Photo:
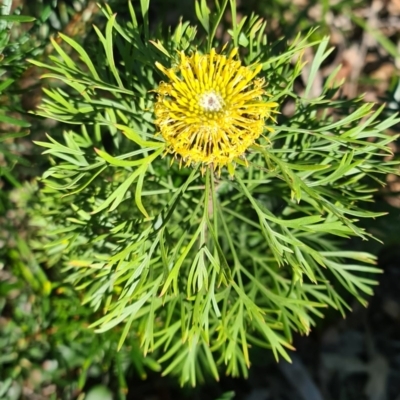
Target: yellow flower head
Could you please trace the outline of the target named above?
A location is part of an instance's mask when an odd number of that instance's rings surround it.
[[[187,57],[183,52],[179,52],[180,62],[176,67],[168,69],[157,62],[157,67],[169,78],[169,82],[161,82],[157,90],[158,96],[155,106],[156,124],[167,144],[167,151],[177,156],[187,165],[194,164],[211,165],[219,172],[223,166],[231,167],[234,161],[244,157],[245,152],[264,131],[266,118],[270,117],[271,112],[278,104],[263,100],[264,79],[254,79],[261,69],[262,65],[242,66],[240,61],[236,59],[237,49],[233,50],[228,56],[217,54],[213,48],[209,54],[203,55],[196,52]]]

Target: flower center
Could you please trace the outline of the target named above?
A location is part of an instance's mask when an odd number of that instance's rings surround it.
[[[214,91],[210,91],[212,92],[208,92],[201,95],[199,100],[199,104],[205,111],[210,112],[217,112],[221,110],[224,104],[224,102],[221,96],[217,93]]]

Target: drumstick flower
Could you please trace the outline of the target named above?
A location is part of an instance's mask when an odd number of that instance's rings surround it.
[[[219,173],[223,167],[227,166],[232,176],[234,162],[245,158],[246,151],[266,129],[265,122],[271,115],[278,103],[266,101],[265,83],[263,78],[256,78],[263,65],[243,66],[237,58],[238,49],[234,48],[229,55],[217,54],[214,48],[209,54],[200,54],[196,51],[188,56],[183,52],[179,52],[180,61],[176,67],[168,69],[159,63],[155,65],[169,78],[169,82],[161,82],[157,90],[158,96],[155,106],[156,124],[167,145],[167,150],[187,166],[201,164],[202,168],[211,166]]]

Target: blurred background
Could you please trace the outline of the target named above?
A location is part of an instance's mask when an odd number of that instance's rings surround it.
[[[18,400],[73,399],[103,400],[114,399],[161,400],[197,399],[296,400],[400,400],[400,179],[394,175],[387,176],[387,186],[377,193],[376,202],[370,204],[371,210],[388,212],[385,217],[370,221],[364,227],[385,243],[352,241],[345,243],[348,248],[373,252],[384,272],[379,278],[379,284],[367,310],[353,302],[353,312],[344,319],[336,312],[329,312],[308,337],[295,337],[293,363],[276,363],[267,351],[257,349],[251,357],[253,362],[248,380],[224,378],[219,382],[209,381],[197,388],[180,388],[172,377],[161,377],[156,367],[139,363],[138,349],[132,344],[117,354],[118,334],[95,335],[88,329],[90,310],[80,305],[80,298],[72,289],[62,283],[62,274],[56,266],[46,269],[46,262],[35,251],[34,231],[27,214],[37,184],[34,178],[41,175],[48,162],[31,141],[43,139],[47,130],[54,136],[61,134],[64,127],[52,121],[36,118],[28,111],[34,111],[42,100],[40,75],[44,72],[26,62],[28,58],[42,59],[51,54],[50,37],[62,32],[87,46],[93,45],[92,24],[102,26],[105,22],[95,2],[82,0],[1,0],[2,15],[7,8],[16,13],[35,17],[36,21],[9,25],[10,37],[7,43],[4,35],[0,33],[0,108],[8,113],[0,119],[0,216],[0,399]],[[400,109],[400,0],[238,0],[237,18],[255,13],[266,19],[270,41],[283,37],[290,41],[300,32],[319,26],[315,39],[328,35],[335,50],[325,62],[314,83],[317,92],[327,76],[338,66],[343,65],[338,78],[344,80],[343,95],[353,97],[364,94],[365,100],[385,105],[387,115]],[[151,0],[150,20],[153,24],[174,25],[181,19],[195,21],[194,0]],[[127,0],[111,0],[107,2],[121,19],[127,18]],[[298,85],[299,93],[307,79],[307,66]],[[314,58],[311,50],[303,56],[307,60]],[[228,11],[223,22],[229,25],[231,17]],[[395,143],[392,149],[396,157],[399,149]],[[133,0],[134,6],[139,6],[139,0]]]

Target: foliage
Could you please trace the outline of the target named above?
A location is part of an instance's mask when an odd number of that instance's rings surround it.
[[[100,336],[87,327],[93,314],[90,309],[81,306],[81,300],[69,285],[61,282],[60,272],[56,270],[51,272],[44,270],[29,246],[29,238],[35,239],[35,231],[28,228],[26,222],[27,215],[26,210],[36,199],[37,185],[19,181],[22,168],[31,166],[26,157],[20,157],[21,150],[28,141],[17,141],[29,134],[30,123],[21,103],[20,79],[30,66],[26,61],[27,57],[38,57],[44,52],[46,40],[41,36],[47,18],[52,15],[52,22],[56,21],[54,8],[36,9],[40,19],[27,28],[26,23],[34,22],[35,18],[19,14],[9,15],[12,1],[2,2],[0,22],[0,195],[0,346],[2,350],[0,358],[0,398],[7,400],[38,397],[72,399],[79,394],[92,393],[88,381],[110,386],[119,397],[124,399],[127,389],[126,379],[132,372],[144,379],[147,375],[146,370],[159,371],[159,366],[150,356],[144,360],[132,335],[127,339],[126,346],[115,356],[119,334],[117,330]],[[34,223],[45,223],[38,217]]]
[[[289,359],[293,331],[307,334],[328,305],[344,314],[350,307],[336,288],[341,285],[364,305],[372,291],[374,274],[379,273],[371,254],[344,250],[340,239],[355,236],[367,239],[372,236],[357,225],[357,220],[382,215],[363,210],[363,202],[369,201],[386,174],[395,170],[395,162],[381,162],[390,152],[388,145],[394,138],[386,135],[385,130],[399,121],[395,116],[380,120],[382,109],[358,99],[342,99],[333,73],[317,96],[311,95],[315,74],[330,53],[327,38],[312,42],[313,31],[295,38],[283,52],[277,52],[285,43],[269,43],[264,33],[265,23],[256,16],[234,23],[229,32],[233,40],[227,47],[239,46],[244,64],[261,63],[271,101],[281,104],[292,102],[296,108],[292,115],[280,114],[275,129],[248,152],[249,167],[238,165],[233,179],[225,172],[217,178],[209,168],[204,176],[195,168],[181,167],[164,155],[165,144],[154,128],[153,104],[155,99],[153,91],[162,77],[155,67],[156,61],[167,66],[177,63],[176,50],[200,49],[205,52],[222,43],[215,33],[229,1],[220,1],[212,14],[204,1],[196,2],[196,14],[207,35],[206,42],[189,23],[182,22],[165,37],[160,29],[151,32],[147,17],[149,2],[143,1],[138,14],[130,4],[130,21],[121,25],[107,5],[101,9],[108,20],[104,32],[94,26],[99,46],[86,49],[64,34],[60,38],[77,53],[79,61],[71,57],[53,40],[53,45],[58,55],[50,57],[49,63],[31,62],[50,71],[42,77],[60,82],[60,87],[45,90],[47,97],[37,114],[73,125],[59,141],[48,135],[48,141],[36,143],[44,148],[53,166],[43,174],[41,200],[32,208],[32,214],[47,216],[39,237],[33,244],[47,265],[64,265],[68,281],[84,294],[83,303],[104,315],[92,325],[101,333],[123,326],[118,349],[131,332],[136,332],[144,355],[154,351],[166,374],[172,372],[193,385],[209,373],[218,379],[221,364],[232,375],[247,374],[250,345],[270,348],[275,356]],[[301,53],[310,46],[315,52],[308,83],[301,97],[294,89],[294,82],[303,69]],[[236,9],[235,1],[229,2],[233,17]]]
[[[13,98],[13,86],[17,77],[24,68],[23,57],[35,54],[32,52],[26,52],[24,48],[24,43],[26,40],[26,36],[22,35],[18,40],[10,42],[11,30],[15,23],[33,21],[35,18],[18,15],[8,15],[10,10],[12,1],[4,1],[1,7],[0,20],[0,76],[2,79],[0,86],[0,188],[7,183],[12,185],[18,187],[19,183],[12,173],[12,169],[17,162],[24,162],[24,160],[13,153],[7,143],[16,138],[25,136],[28,132],[30,124],[21,117],[19,105]],[[5,204],[6,200],[5,196],[0,193],[0,213],[5,212]]]
[[[144,367],[158,370],[158,366],[151,358],[147,358],[144,365],[137,344],[129,339],[126,347],[116,355],[116,345],[118,338],[118,332],[105,335],[96,335],[87,327],[92,311],[80,305],[80,300],[69,286],[53,283],[52,294],[45,294],[27,289],[24,279],[8,274],[2,277],[0,310],[3,316],[0,322],[0,341],[2,352],[0,359],[0,399],[20,399],[21,394],[27,398],[34,394],[50,398],[72,399],[82,392],[88,392],[87,381],[98,382],[113,388],[120,398],[124,398],[127,390],[126,376],[128,378],[133,365],[137,372],[144,378],[146,374]],[[13,251],[13,260],[16,264],[16,270],[27,271],[32,265],[24,265],[19,252]]]
[[[384,117],[383,109],[356,99],[342,99],[335,70],[325,83],[322,93],[312,94],[315,75],[331,52],[318,30],[312,30],[289,41],[270,42],[265,35],[265,22],[254,14],[236,23],[237,8],[234,0],[218,1],[210,12],[205,0],[196,1],[196,12],[200,28],[182,20],[174,29],[150,24],[151,8],[148,0],[129,4],[130,16],[115,16],[108,6],[101,8],[107,23],[94,28],[87,42],[62,34],[46,47],[45,41],[52,30],[68,26],[76,20],[65,2],[42,2],[31,10],[39,20],[23,35],[12,34],[11,24],[33,19],[16,15],[3,18],[0,40],[3,48],[0,121],[9,125],[0,137],[0,176],[8,190],[0,190],[0,218],[16,206],[18,219],[29,224],[22,233],[7,225],[7,246],[0,236],[0,341],[3,351],[0,360],[0,397],[16,398],[22,389],[69,399],[87,391],[87,379],[109,386],[123,399],[132,368],[144,378],[148,369],[178,375],[181,382],[195,384],[209,374],[218,379],[221,372],[246,375],[251,359],[251,348],[266,347],[277,357],[289,358],[293,331],[307,334],[328,306],[344,314],[350,309],[344,289],[364,305],[375,283],[374,256],[358,251],[346,251],[344,241],[351,236],[369,240],[373,236],[362,228],[364,219],[377,217],[383,213],[365,210],[387,173],[395,172],[396,163],[390,161],[389,143],[395,139],[384,132],[399,121],[394,114]],[[158,85],[165,77],[155,66],[156,62],[171,68],[179,62],[177,51],[208,53],[212,47],[222,47],[229,34],[228,50],[239,47],[244,66],[261,62],[270,102],[278,102],[282,114],[268,128],[274,129],[247,152],[248,166],[238,163],[233,180],[226,171],[216,177],[210,169],[203,175],[199,168],[181,167],[165,154],[166,144],[155,129],[153,110]],[[49,167],[42,176],[40,194],[35,183],[21,186],[12,168],[25,161],[15,154],[15,139],[27,133],[29,125],[23,116],[14,82],[26,68],[26,56],[32,57],[31,63],[45,69],[46,99],[37,114],[70,125],[61,137],[54,129],[45,141],[36,141],[44,149]],[[301,94],[294,86],[304,66],[301,55],[310,48],[315,53],[307,86]],[[231,11],[233,26],[224,27],[224,13]],[[46,49],[51,54],[47,63],[38,56]],[[3,1],[3,14],[8,13],[11,1]],[[96,387],[86,398],[99,396]],[[284,105],[292,105],[293,113],[286,112]],[[117,12],[123,2],[113,1]]]

